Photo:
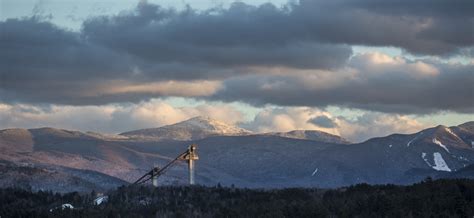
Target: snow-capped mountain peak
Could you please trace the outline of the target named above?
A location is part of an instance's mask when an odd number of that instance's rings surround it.
[[[222,135],[227,136],[232,136],[247,135],[252,134],[252,132],[233,125],[231,125],[221,121],[209,118],[209,117],[198,116],[181,122],[156,128],[147,129],[143,129],[134,131],[122,133],[120,135],[139,137],[158,139],[188,140],[195,140],[205,138],[205,137]]]
[[[183,128],[196,129],[204,130],[222,135],[242,135],[251,134],[251,132],[245,129],[232,125],[226,123],[222,121],[209,118],[211,117],[198,116],[178,123],[166,126],[165,127]]]

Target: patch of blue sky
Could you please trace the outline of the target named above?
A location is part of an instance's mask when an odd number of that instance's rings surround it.
[[[451,112],[441,112],[439,113],[433,114],[429,114],[417,116],[414,116],[415,119],[422,123],[426,124],[430,126],[442,125],[449,126],[456,126],[465,123],[465,122],[474,120],[474,115],[472,114],[453,113]]]
[[[111,15],[118,14],[124,11],[131,11],[141,1],[137,0],[83,0],[79,1],[73,0],[0,0],[0,22],[10,18],[15,18],[30,17],[34,15],[40,16],[61,27],[72,30],[79,31],[82,25],[83,21],[90,17]],[[174,8],[178,10],[184,9],[188,5],[194,9],[199,10],[205,10],[211,8],[219,7],[226,8],[230,6],[235,0],[148,0],[148,3],[160,5],[165,8]],[[275,0],[271,1],[265,0],[241,0],[237,1],[253,5],[259,5],[268,2],[270,2],[278,6],[285,4],[288,0]]]

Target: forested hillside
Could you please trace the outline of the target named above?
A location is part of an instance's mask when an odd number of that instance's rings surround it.
[[[472,217],[474,213],[474,180],[463,179],[447,180],[435,180],[427,179],[420,183],[409,186],[383,185],[374,186],[363,184],[337,189],[306,189],[300,188],[265,190],[251,189],[241,189],[229,187],[204,187],[200,186],[166,187],[155,188],[140,186],[124,186],[105,194],[109,197],[109,201],[98,205],[93,204],[96,193],[85,194],[71,193],[62,195],[49,192],[33,192],[26,190],[10,188],[6,189],[0,189],[0,217],[7,217],[151,217],[157,215],[161,217]],[[73,205],[74,209],[61,209],[60,206],[67,203]]]

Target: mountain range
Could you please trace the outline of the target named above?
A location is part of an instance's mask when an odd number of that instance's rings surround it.
[[[190,143],[198,143],[198,153],[200,158],[196,163],[196,183],[204,185],[234,185],[239,187],[262,188],[293,187],[320,187],[325,188],[345,186],[359,183],[382,184],[390,183],[399,184],[408,184],[419,181],[427,177],[437,178],[452,177],[474,178],[474,121],[451,127],[441,126],[429,128],[413,134],[393,134],[385,137],[373,138],[361,143],[351,143],[341,137],[318,131],[308,130],[298,130],[282,133],[256,133],[219,121],[204,117],[197,117],[182,122],[157,128],[131,131],[115,135],[50,128],[26,129],[10,129],[0,130],[0,186],[28,186],[36,190],[47,189],[58,191],[80,191],[103,190],[132,182],[155,166],[163,166],[185,150]],[[187,166],[180,162],[158,179],[161,184],[187,184]]]

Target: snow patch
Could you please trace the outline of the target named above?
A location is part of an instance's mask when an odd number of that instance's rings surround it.
[[[437,138],[434,138],[432,142],[438,145],[444,149],[449,153],[449,150],[446,145],[442,144]]]
[[[460,139],[458,135],[457,135],[453,132],[452,131],[450,128],[446,127],[445,130],[449,133],[457,138],[459,138]]]
[[[207,130],[215,132],[222,134],[231,134],[229,135],[237,134],[250,133],[250,131],[245,130],[241,128],[231,125],[225,123],[221,121],[210,119],[212,118],[204,117],[196,117],[182,122],[174,125],[178,126],[182,126],[185,128],[195,128]]]
[[[103,203],[108,202],[108,196],[101,196],[97,198],[94,200],[94,205],[99,205]]]
[[[432,168],[438,171],[446,171],[451,172],[451,170],[446,163],[442,156],[439,152],[434,152],[436,153],[433,153],[434,160],[434,164],[435,164]]]
[[[429,167],[432,167],[432,165],[431,165],[426,157],[426,153],[422,152],[421,158],[422,156],[422,158]]]
[[[390,149],[392,146],[392,144],[390,144],[389,147]]]
[[[62,204],[61,206],[50,209],[49,211],[52,212],[55,210],[60,209],[62,210],[69,209],[71,210],[74,209],[74,206],[68,203],[64,203],[66,204]]]
[[[74,209],[74,208],[71,204],[67,203],[65,204],[63,204],[62,207],[63,211],[65,209]]]
[[[318,168],[317,168],[313,171],[312,176],[313,176],[318,172]]]

